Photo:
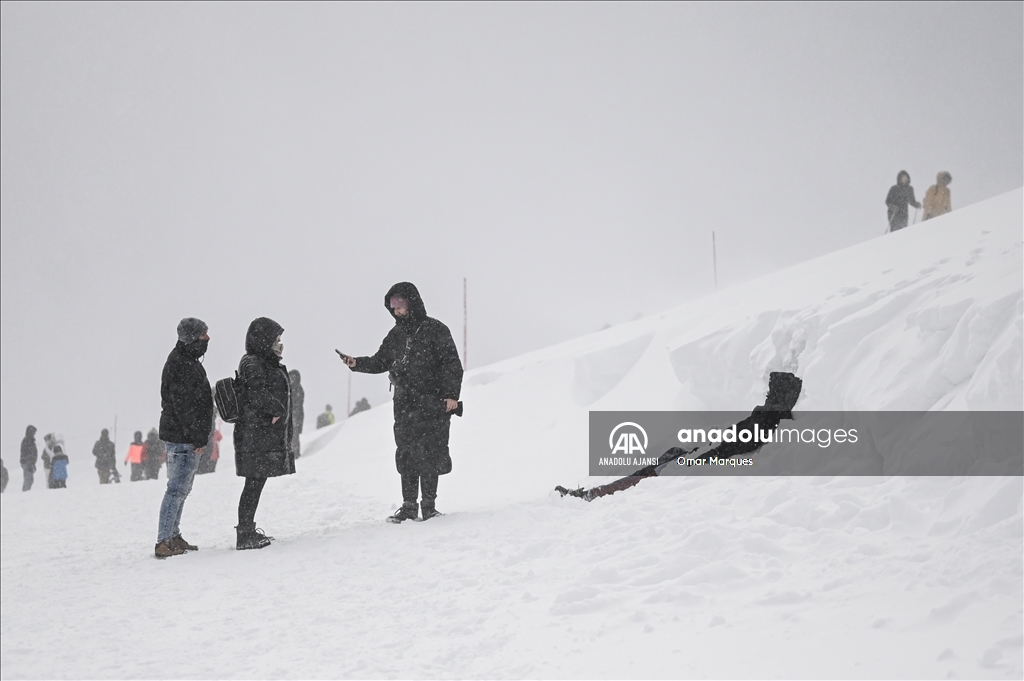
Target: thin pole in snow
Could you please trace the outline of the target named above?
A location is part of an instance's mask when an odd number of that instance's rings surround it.
[[[352,385],[352,373],[353,372],[349,371],[348,376],[348,392],[346,414],[347,419],[351,414],[352,407],[351,403]]]
[[[713,229],[712,234],[713,258],[713,263],[714,283],[715,291],[717,291],[717,261],[716,246],[715,233]]]
[[[463,281],[464,287],[464,343],[463,358],[464,370],[468,368],[468,315],[467,292],[467,279],[465,276]]]

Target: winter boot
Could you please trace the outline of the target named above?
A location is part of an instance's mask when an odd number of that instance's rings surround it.
[[[409,519],[416,520],[418,516],[418,504],[415,502],[406,502],[391,516],[387,517],[387,522],[397,524]]]
[[[428,506],[424,504],[422,508],[422,521],[426,521],[432,518],[443,516],[444,514],[438,511],[432,506]]]
[[[198,551],[198,546],[189,544],[180,534],[166,541],[171,545],[184,551]]]
[[[270,540],[263,534],[257,531],[254,524],[236,526],[236,550],[260,549],[270,545]]]
[[[168,557],[179,555],[186,553],[185,549],[180,548],[172,542],[173,541],[169,539],[158,543],[155,546],[155,557],[159,559],[164,559]]]

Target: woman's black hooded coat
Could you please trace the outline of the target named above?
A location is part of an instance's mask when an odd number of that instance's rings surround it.
[[[295,473],[295,458],[292,449],[292,428],[290,402],[290,386],[287,370],[271,348],[284,329],[270,318],[258,318],[250,324],[246,338],[246,355],[241,359],[238,372],[243,388],[241,415],[235,424],[233,437],[235,452],[236,474],[243,477],[273,477]],[[274,417],[280,418],[273,424]]]

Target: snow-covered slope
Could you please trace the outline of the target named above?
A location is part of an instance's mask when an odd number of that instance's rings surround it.
[[[634,410],[715,409],[745,411],[764,400],[769,371],[792,370],[805,380],[800,410],[1021,410],[1024,406],[1022,374],[1022,287],[1022,191],[1018,191],[817,259],[654,316],[466,373],[464,396],[468,416],[452,426],[453,473],[444,479],[444,502],[464,508],[538,497],[557,481],[567,484],[586,481],[588,410]],[[351,475],[367,479],[376,494],[395,496],[389,408],[382,407],[352,418],[331,452]],[[482,484],[499,474],[501,485]]]
[[[261,552],[234,552],[232,528],[240,483],[229,468],[198,478],[185,510],[182,530],[202,551],[162,562],[151,557],[163,481],[99,487],[85,457],[72,459],[70,489],[21,494],[18,471],[2,500],[0,667],[5,677],[805,677],[850,678],[1021,677],[1024,667],[1022,478],[660,478],[590,504],[549,494],[555,484],[587,483],[587,414],[590,409],[747,409],[761,400],[769,370],[794,369],[806,382],[799,408],[857,410],[1022,409],[1022,190],[759,279],[674,310],[476,370],[466,376],[466,417],[452,425],[453,473],[441,479],[439,503],[447,518],[393,526],[381,522],[400,498],[387,405],[306,437],[297,475],[269,481],[257,519],[278,541]]]

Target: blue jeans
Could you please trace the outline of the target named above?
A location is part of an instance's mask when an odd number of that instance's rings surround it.
[[[166,443],[168,483],[160,510],[157,543],[180,535],[179,524],[185,500],[191,491],[199,460],[193,445],[177,443]]]

